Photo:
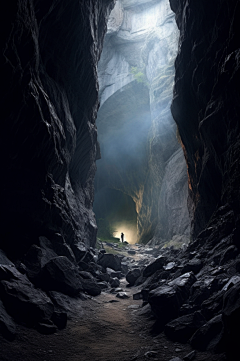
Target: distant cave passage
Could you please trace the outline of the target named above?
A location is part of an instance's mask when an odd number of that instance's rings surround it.
[[[131,197],[119,191],[112,189],[107,188],[103,188],[96,194],[95,198],[94,207],[94,211],[96,216],[98,227],[98,236],[102,239],[108,239],[112,236],[120,239],[121,232],[125,233],[124,234],[124,239],[129,243],[133,244],[137,242],[137,215],[134,202]]]

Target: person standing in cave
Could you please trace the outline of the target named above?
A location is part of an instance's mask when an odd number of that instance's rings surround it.
[[[124,238],[124,233],[121,233],[121,241],[123,244]]]

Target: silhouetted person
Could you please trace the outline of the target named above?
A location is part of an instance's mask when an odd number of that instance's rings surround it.
[[[121,233],[121,240],[122,244],[124,240],[124,235],[125,234]]]

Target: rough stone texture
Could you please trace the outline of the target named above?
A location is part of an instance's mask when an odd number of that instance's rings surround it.
[[[199,327],[200,328],[206,321],[199,311],[194,313],[189,315],[185,315],[178,318],[172,321],[165,326],[164,331],[168,338],[169,338],[175,342],[177,342],[186,343]]]
[[[1,5],[1,14],[5,14],[2,22],[1,59],[2,78],[1,85],[3,93],[1,100],[2,118],[1,141],[1,163],[4,171],[0,181],[2,213],[0,228],[1,232],[1,246],[9,251],[24,252],[24,246],[35,243],[40,235],[48,236],[51,242],[56,232],[63,236],[68,245],[81,240],[88,245],[95,245],[97,228],[92,210],[93,194],[93,180],[95,172],[95,161],[98,152],[97,135],[95,121],[98,105],[97,63],[100,55],[104,34],[106,30],[106,19],[113,5],[112,0],[87,0],[83,2],[73,0],[70,5],[61,0],[46,4],[36,0],[16,0],[10,4]]]
[[[0,301],[0,332],[3,336],[9,340],[13,340],[15,336],[16,332],[16,326],[11,317],[9,316],[4,307],[1,300]]]
[[[160,256],[160,257],[155,260],[155,261],[151,263],[144,269],[143,274],[144,277],[148,277],[155,273],[155,272],[159,270],[163,270],[163,266],[164,266],[167,260],[165,257]]]
[[[78,294],[83,288],[77,269],[66,256],[60,256],[50,260],[50,261],[45,264],[41,271],[40,278],[40,283],[45,290],[52,290],[57,291],[73,296]]]
[[[187,273],[169,282],[164,285],[150,291],[148,300],[151,306],[153,312],[158,319],[161,326],[163,326],[171,320],[177,317],[181,306],[188,298],[191,285],[197,280],[192,273]]]
[[[175,239],[179,235],[179,241],[187,243],[189,242],[190,226],[189,212],[186,204],[188,197],[188,184],[186,164],[182,149],[178,149],[169,160],[166,166],[161,188],[158,206],[158,218],[160,219],[153,238],[151,241],[152,245],[158,243],[160,238],[167,240]]]
[[[141,270],[137,268],[134,269],[129,271],[126,276],[126,279],[129,284],[129,285],[133,286],[138,278],[139,278],[141,274]]]
[[[171,0],[171,5],[176,14],[176,18],[180,31],[180,42],[179,51],[176,61],[176,71],[174,95],[172,106],[172,113],[177,124],[187,163],[190,188],[190,196],[192,200],[191,216],[193,221],[192,235],[196,236],[206,226],[217,207],[228,203],[238,217],[240,209],[239,202],[240,194],[238,185],[240,180],[239,161],[240,150],[239,127],[239,47],[238,29],[240,12],[240,3],[235,1],[215,0],[210,5],[206,2],[176,1]],[[214,12],[214,16],[210,15]]]
[[[98,258],[98,264],[105,268],[110,268],[116,271],[121,271],[121,259],[117,256],[119,255],[107,254],[100,254]]]
[[[81,261],[87,265],[94,259],[90,246],[95,246],[97,228],[92,208],[94,188],[93,183],[96,168],[95,161],[99,156],[99,150],[95,121],[99,103],[98,94],[97,64],[101,53],[104,35],[107,29],[107,18],[114,5],[115,0],[62,1],[14,0],[8,3],[0,5],[1,21],[1,56],[0,60],[1,74],[1,120],[0,153],[2,169],[0,183],[1,210],[0,227],[0,296],[5,309],[1,305],[0,324],[1,330],[6,337],[14,335],[14,328],[11,323],[10,315],[18,322],[35,327],[43,333],[54,333],[56,328],[50,319],[55,320],[57,326],[62,327],[66,322],[66,315],[54,315],[54,305],[44,291],[35,287],[59,290],[72,295],[79,291],[80,279],[78,275],[77,262]],[[102,292],[97,284],[93,292],[92,285],[87,284],[91,294]]]
[[[109,188],[115,189],[131,197],[135,203],[137,215],[137,225],[138,241],[146,242],[153,238],[156,229],[155,243],[162,243],[170,240],[173,236],[184,235],[189,242],[189,218],[187,208],[187,175],[184,157],[176,137],[176,127],[170,111],[170,105],[172,98],[174,71],[173,63],[176,55],[178,32],[168,0],[154,1],[145,1],[141,0],[126,1],[118,0],[109,20],[108,30],[98,68],[100,88],[100,96],[101,102],[97,120],[102,158],[98,163],[98,170],[95,184],[96,194],[94,209],[98,218],[111,217],[109,213],[103,211],[105,202],[104,195],[104,189]],[[174,218],[168,219],[174,212]],[[176,156],[171,158],[176,151]]]
[[[1,271],[0,292],[0,296],[7,311],[12,317],[18,321],[28,325],[33,326],[40,321],[44,319],[50,319],[52,315],[54,310],[54,306],[49,298],[44,292],[39,289],[36,289],[29,281],[26,276],[18,272],[14,267],[8,266],[1,266],[1,270],[5,270],[5,275]]]

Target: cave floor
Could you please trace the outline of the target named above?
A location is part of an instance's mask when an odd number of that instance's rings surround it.
[[[0,355],[0,361],[95,361],[129,361],[134,360],[141,361],[151,359],[151,360],[168,361],[175,357],[182,358],[192,351],[189,344],[184,345],[172,342],[167,339],[163,333],[153,336],[150,332],[155,321],[149,316],[139,316],[138,314],[141,309],[141,300],[133,300],[132,295],[137,292],[136,287],[127,288],[126,280],[121,282],[121,287],[130,297],[126,299],[120,299],[116,298],[116,294],[112,294],[103,292],[100,296],[82,301],[76,306],[66,329],[59,331],[52,335],[43,335],[32,329],[28,329],[22,326],[18,326],[18,333],[15,341],[9,342],[0,337],[1,350]],[[207,360],[210,361],[221,361],[221,355],[213,355],[198,352],[194,360],[199,361]]]

